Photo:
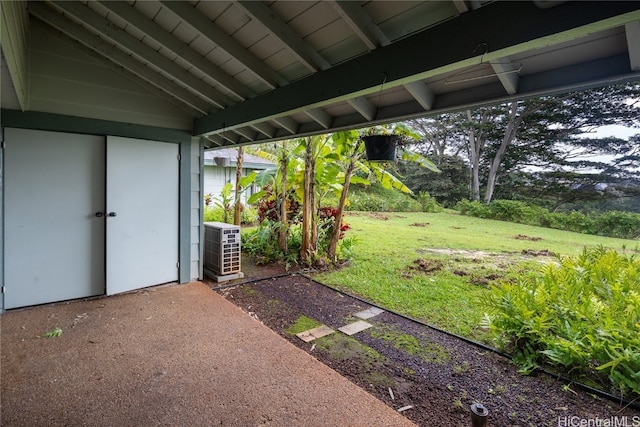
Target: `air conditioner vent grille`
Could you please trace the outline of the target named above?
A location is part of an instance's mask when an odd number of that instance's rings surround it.
[[[241,272],[241,249],[240,226],[217,222],[207,222],[203,224],[205,228],[204,255],[204,264],[205,272],[210,272],[216,276],[220,276],[237,273]]]

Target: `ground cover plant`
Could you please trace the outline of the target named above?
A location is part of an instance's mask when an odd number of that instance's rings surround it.
[[[639,253],[637,241],[588,235],[507,222],[467,217],[447,211],[440,213],[352,213],[346,217],[357,243],[351,263],[342,269],[318,274],[315,278],[330,285],[356,294],[387,308],[418,319],[453,333],[495,345],[484,318],[489,308],[487,302],[502,289],[512,289],[520,283],[535,282],[545,269],[557,264],[564,257],[584,257],[585,248],[611,248],[624,257]],[[601,349],[601,353],[610,353],[610,358],[593,365],[588,356],[583,355],[582,365],[592,370],[596,379],[601,377],[600,372],[609,372],[615,377],[626,371],[627,377],[612,381],[619,390],[635,390],[628,382],[638,382],[637,352],[628,350],[638,346],[637,342],[624,337],[625,340]],[[561,344],[551,348],[532,347],[533,352],[538,351],[550,358],[551,362],[573,369],[568,355],[560,355],[557,349]],[[626,328],[637,335],[637,321],[633,316]],[[570,299],[565,310],[580,313],[579,307],[570,304]],[[637,298],[638,289],[629,291],[632,298]],[[621,310],[637,310],[631,306],[617,307]],[[608,333],[614,336],[622,334],[618,329]],[[572,327],[563,326],[578,338]],[[591,300],[583,302],[588,307]],[[557,342],[564,343],[564,337]]]
[[[599,381],[597,386],[604,389],[613,388],[616,393],[640,395],[640,333],[640,259],[631,255],[626,256],[612,250],[599,247],[586,249],[578,257],[561,257],[558,264],[548,264],[541,275],[530,275],[514,283],[503,283],[487,295],[484,302],[490,311],[487,320],[497,344],[515,354],[514,359],[526,373],[545,363],[560,367],[576,378]]]

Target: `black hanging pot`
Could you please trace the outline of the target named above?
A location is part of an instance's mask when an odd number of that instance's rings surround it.
[[[392,162],[396,160],[396,149],[398,144],[401,140],[401,137],[397,135],[371,135],[362,137],[365,143],[366,155],[368,161],[376,161],[385,162],[390,161]]]

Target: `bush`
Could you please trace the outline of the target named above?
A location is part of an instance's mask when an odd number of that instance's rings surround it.
[[[432,213],[442,212],[444,210],[443,206],[438,203],[434,198],[432,198],[428,192],[419,192],[417,200],[421,204],[423,212]]]
[[[375,183],[365,188],[354,186],[350,187],[348,199],[349,203],[347,209],[352,211],[389,212],[418,212],[423,211],[420,203],[412,198],[411,195],[394,190],[390,190],[383,188],[379,183]]]
[[[491,213],[488,205],[481,203],[478,201],[471,201],[464,199],[455,204],[455,209],[464,215],[487,219],[491,219]]]
[[[499,346],[514,353],[514,361],[520,365],[522,371],[530,372],[543,362],[559,368],[576,378],[583,376],[611,386],[622,393],[630,392],[640,395],[640,336],[636,330],[640,321],[640,260],[601,247],[592,249],[585,249],[579,257],[559,258],[559,264],[549,264],[542,273],[523,278],[517,283],[505,283],[491,291],[484,302],[490,311],[486,316],[486,322]]]
[[[628,239],[635,239],[640,238],[640,214],[627,212],[612,211],[601,214],[586,215],[578,211],[573,211],[569,213],[550,212],[545,208],[519,201],[507,200],[498,200],[485,204],[476,201],[460,200],[455,207],[461,214],[481,218],[508,221],[581,233]]]
[[[203,215],[203,222],[224,222],[224,209],[220,207],[211,207],[205,205]],[[255,208],[249,207],[244,207],[241,213],[241,224],[255,224],[257,220],[257,212]],[[229,219],[230,223],[234,222],[233,221],[233,215],[231,215]]]
[[[640,214],[616,211],[610,211],[594,217],[593,222],[593,233],[599,235],[629,239],[635,239],[640,238]]]
[[[203,222],[223,222],[224,214],[224,210],[219,207],[213,207],[205,206],[203,214]]]

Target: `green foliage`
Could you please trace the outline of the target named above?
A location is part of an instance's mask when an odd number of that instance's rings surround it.
[[[203,214],[203,222],[225,222],[225,211],[220,207],[213,207],[205,206]],[[241,220],[242,224],[254,224],[257,220],[257,212],[256,208],[244,206],[241,215]],[[227,220],[231,224],[233,222],[233,218],[230,218],[227,214]]]
[[[323,324],[313,319],[303,315],[302,315],[297,318],[295,322],[287,328],[285,332],[288,334],[293,335],[313,329],[322,325]]]
[[[282,223],[265,220],[257,227],[242,234],[242,251],[248,254],[253,255],[257,258],[259,264],[266,264],[278,262],[282,262],[288,267],[299,262],[299,255],[302,242],[301,224],[290,225],[287,243],[289,251],[285,254],[278,245],[278,233]],[[338,246],[338,259],[341,261],[349,260],[354,254],[354,250],[356,241],[355,237],[341,239]],[[330,228],[325,228],[319,227],[318,232],[318,241],[319,253],[326,249],[330,235]]]
[[[353,186],[350,191],[348,210],[353,211],[388,212],[416,212],[423,211],[420,203],[408,195],[397,191],[386,189],[380,183],[375,183],[365,188]]]
[[[58,337],[62,335],[63,331],[60,327],[56,326],[56,327],[45,333],[37,337],[39,338],[43,337],[52,338]]]
[[[593,377],[597,373],[607,377],[611,385],[623,393],[630,392],[640,395],[640,333],[640,260],[603,247],[585,249],[578,257],[560,257],[557,264],[548,264],[540,274],[528,276],[515,283],[505,283],[484,296],[484,304],[490,310],[485,322],[490,328],[496,341],[501,347],[515,353],[514,362],[518,363],[524,371],[532,371],[538,364],[545,363],[558,367],[576,377],[585,376]]]
[[[432,198],[428,192],[419,192],[417,199],[420,204],[421,204],[423,212],[432,213],[442,212],[445,209],[433,198]]]
[[[448,208],[452,208],[458,201],[469,196],[469,168],[460,157],[441,155],[433,158],[436,165],[441,172],[438,173],[411,162],[400,161],[397,165],[398,171],[402,176],[405,183],[414,193],[427,192],[442,205]]]
[[[580,233],[628,239],[635,239],[640,238],[640,214],[626,212],[612,211],[599,214],[595,213],[587,215],[577,211],[573,211],[569,213],[556,212],[552,213],[545,208],[519,201],[507,200],[497,200],[487,204],[476,201],[462,200],[456,204],[456,208],[461,214],[481,218],[499,220],[552,228]]]

